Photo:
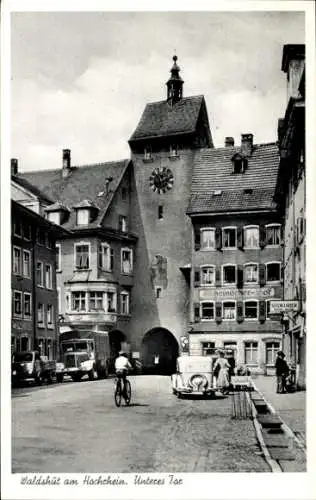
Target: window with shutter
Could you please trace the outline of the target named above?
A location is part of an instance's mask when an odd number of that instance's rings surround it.
[[[216,302],[215,309],[215,318],[217,322],[221,322],[222,320],[222,303],[220,302]]]
[[[241,302],[237,302],[237,320],[239,323],[243,321],[244,320],[243,309],[243,303]]]
[[[194,320],[195,322],[199,322],[200,318],[200,304],[198,303],[194,303]]]
[[[264,322],[266,319],[266,302],[263,300],[262,299],[259,303],[259,320],[260,322]]]
[[[221,228],[216,228],[215,233],[215,242],[216,248],[217,250],[221,250],[222,246],[222,233]]]
[[[266,282],[266,275],[265,268],[265,264],[261,263],[259,265],[259,284],[260,286],[264,286]]]
[[[266,230],[264,226],[260,226],[259,229],[259,244],[261,248],[265,247],[266,243]]]
[[[243,227],[238,227],[237,230],[237,245],[238,249],[243,249],[244,244],[243,239]]]

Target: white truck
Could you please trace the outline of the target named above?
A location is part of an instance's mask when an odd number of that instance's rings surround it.
[[[58,382],[62,382],[65,375],[69,375],[75,381],[79,381],[86,375],[92,380],[99,378],[105,378],[108,376],[110,360],[110,349],[108,332],[85,330],[83,331],[77,330],[67,332],[60,335],[60,359],[56,366],[56,378]]]

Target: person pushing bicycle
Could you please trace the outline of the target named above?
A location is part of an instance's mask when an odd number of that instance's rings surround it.
[[[117,377],[122,379],[124,384],[124,393],[126,390],[126,377],[129,370],[132,370],[132,366],[128,359],[127,358],[127,353],[123,351],[120,351],[118,356],[115,361],[115,370]]]

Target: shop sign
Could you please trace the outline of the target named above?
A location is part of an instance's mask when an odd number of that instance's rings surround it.
[[[290,312],[294,312],[299,310],[299,301],[271,301],[270,304],[270,313],[275,314],[285,313]]]
[[[271,298],[275,296],[275,289],[270,287],[263,288],[252,288],[240,290],[235,288],[205,289],[200,289],[200,298],[202,299],[206,298],[207,299],[222,300],[227,298],[244,300],[242,299],[251,298],[266,299]]]

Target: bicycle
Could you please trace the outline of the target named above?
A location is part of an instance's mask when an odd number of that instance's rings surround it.
[[[116,379],[116,383],[114,397],[115,403],[117,407],[121,406],[122,397],[124,398],[126,406],[130,405],[131,397],[131,385],[128,379],[125,379],[125,391],[124,388],[124,383],[122,377],[117,377]]]

